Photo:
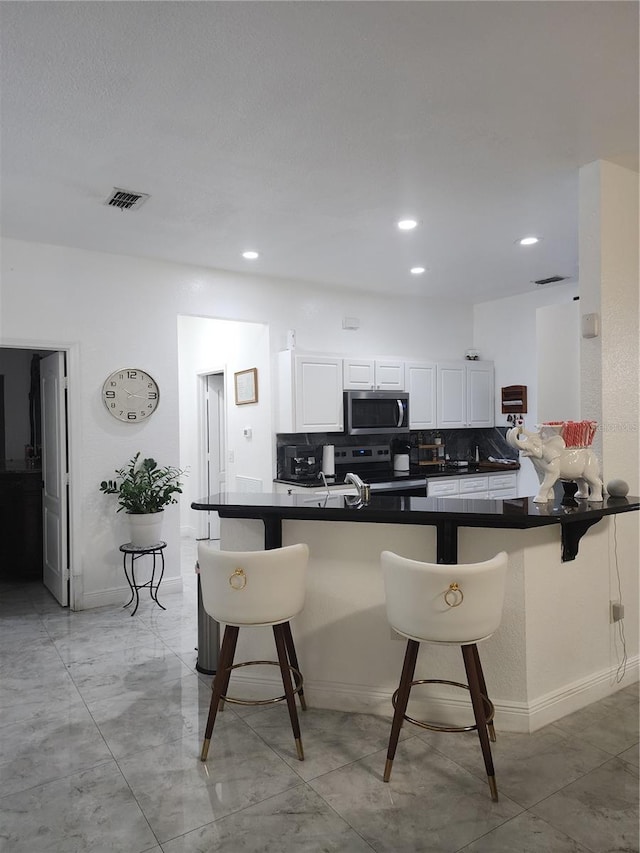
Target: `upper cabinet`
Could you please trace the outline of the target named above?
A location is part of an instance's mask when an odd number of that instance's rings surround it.
[[[343,359],[316,355],[304,355],[291,350],[278,353],[279,406],[277,431],[285,433],[306,432],[339,432],[343,430]]]
[[[495,422],[494,409],[494,362],[466,361],[438,362],[437,367],[437,428],[493,427]]]
[[[433,429],[437,428],[436,409],[436,364],[432,362],[405,362],[405,377],[406,389],[409,393],[409,409],[410,429]]]
[[[374,390],[405,391],[405,362],[394,359],[367,359],[345,358],[343,362],[343,372],[344,382],[343,386],[345,390]]]

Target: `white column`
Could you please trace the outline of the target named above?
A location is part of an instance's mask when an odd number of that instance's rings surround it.
[[[597,313],[601,330],[596,338],[581,338],[581,416],[600,423],[595,448],[601,459],[604,483],[619,478],[628,482],[631,496],[640,494],[639,459],[639,334],[638,205],[639,177],[637,173],[605,161],[596,161],[580,170],[580,315]],[[600,576],[608,571],[608,600],[601,601],[598,620],[593,629],[598,631],[611,601],[622,600],[625,608],[624,631],[629,663],[623,685],[638,678],[638,601],[639,525],[638,512],[615,516],[598,524],[607,526],[607,549],[599,569]],[[607,619],[610,664],[613,674],[622,657],[622,637],[618,627]],[[604,598],[605,591],[601,589],[597,597]]]
[[[599,428],[595,446],[603,465],[604,479],[623,478],[629,483],[631,495],[640,493],[638,428],[639,414],[638,185],[638,173],[605,161],[597,161],[580,169],[580,243],[579,252],[581,316],[595,313],[599,316],[600,334],[594,338],[581,338],[581,417],[598,420]]]

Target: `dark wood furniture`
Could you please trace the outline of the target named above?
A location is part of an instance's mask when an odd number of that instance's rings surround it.
[[[31,469],[22,470],[0,470],[0,579],[5,580],[42,580],[43,562],[42,508],[42,471]]]

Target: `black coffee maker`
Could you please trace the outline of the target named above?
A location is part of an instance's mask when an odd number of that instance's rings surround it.
[[[322,447],[310,445],[283,445],[278,448],[278,475],[279,479],[303,482],[304,481],[312,481],[318,479],[321,468],[322,454]]]

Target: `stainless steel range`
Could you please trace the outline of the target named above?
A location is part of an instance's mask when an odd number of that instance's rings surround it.
[[[360,479],[369,484],[373,493],[401,491],[405,493],[409,489],[426,490],[426,476],[412,476],[410,471],[399,473],[393,471],[392,462],[392,454],[388,445],[372,445],[368,446],[340,447],[335,449],[335,482],[342,482],[346,474],[350,472],[357,474]]]

